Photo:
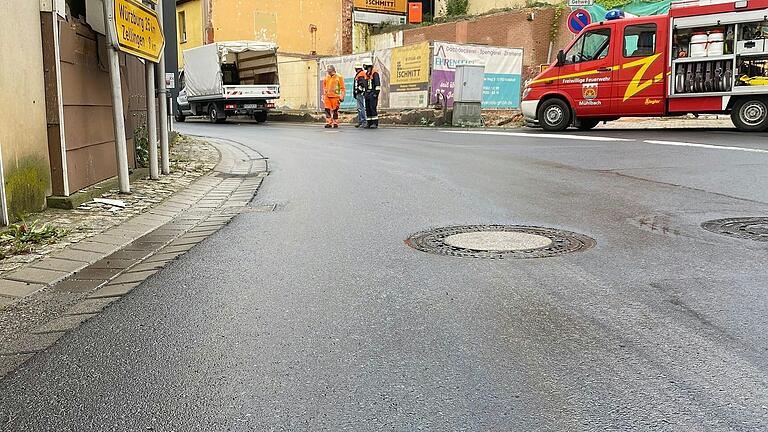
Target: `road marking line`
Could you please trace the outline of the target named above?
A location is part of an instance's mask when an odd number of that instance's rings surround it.
[[[661,145],[693,147],[710,149],[723,150],[729,150],[749,152],[756,153],[768,153],[768,150],[757,149],[751,148],[746,148],[730,146],[723,146],[703,144],[669,141],[645,140],[644,139],[644,143]]]
[[[625,141],[634,141],[636,140],[630,139],[596,136],[591,136],[567,134],[528,133],[516,132],[477,131],[441,131],[445,133],[460,134],[494,135],[539,138],[548,138],[577,140],[610,142]]]

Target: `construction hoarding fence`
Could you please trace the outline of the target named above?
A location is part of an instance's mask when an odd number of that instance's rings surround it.
[[[493,109],[512,109],[520,107],[523,50],[519,48],[508,48],[435,42],[425,42],[415,44],[344,56],[321,58],[318,65],[318,105],[322,110],[322,82],[326,76],[326,67],[332,64],[344,79],[348,95],[340,107],[345,110],[355,110],[356,103],[352,96],[352,89],[355,73],[354,64],[372,60],[382,82],[382,91],[379,98],[379,108],[386,109],[424,108],[438,102],[438,93],[444,96],[448,105],[452,107],[455,69],[456,65],[469,64],[485,66],[482,107]]]
[[[391,52],[391,75],[389,104],[391,108],[427,107],[428,101],[430,59],[430,47],[428,42],[418,44],[393,48]]]
[[[481,65],[485,67],[482,104],[482,108],[519,108],[521,95],[521,81],[523,61],[523,50],[519,48],[508,48],[435,42],[433,47],[431,84],[432,90],[432,103],[437,103],[439,94],[443,94],[449,107],[453,102],[455,69],[457,65]]]

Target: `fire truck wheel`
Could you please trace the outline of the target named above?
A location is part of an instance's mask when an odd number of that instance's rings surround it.
[[[731,113],[731,117],[733,122],[738,129],[744,131],[763,131],[768,129],[768,103],[765,99],[757,98],[742,98],[736,102]]]
[[[577,123],[577,127],[578,129],[583,131],[590,130],[597,126],[601,120],[589,118],[581,118],[583,119],[578,119]]]
[[[538,112],[538,117],[539,123],[544,130],[551,131],[561,131],[566,129],[571,123],[571,110],[567,103],[560,99],[554,98],[544,101],[540,106]]]

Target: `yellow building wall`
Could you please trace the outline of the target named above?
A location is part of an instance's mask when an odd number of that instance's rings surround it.
[[[212,20],[215,41],[250,40],[272,42],[278,45],[281,52],[302,54],[337,55],[341,53],[342,33],[341,0],[212,0]]]
[[[316,60],[287,55],[278,54],[278,65],[281,95],[281,98],[276,101],[276,107],[283,109],[310,110],[316,110],[318,97],[318,65]]]
[[[469,0],[468,15],[477,15],[486,13],[494,10],[507,9],[514,9],[527,7],[531,2],[526,0]],[[435,14],[439,17],[445,16],[446,4],[446,0],[435,0]],[[557,4],[563,3],[563,0],[539,0],[538,3]]]
[[[200,0],[194,0],[176,5],[176,13],[178,53],[179,58],[178,62],[179,68],[183,67],[183,50],[201,46],[203,42],[204,29],[203,24],[203,2]],[[185,42],[181,40],[179,16],[179,12],[184,12],[186,21],[186,30],[187,38]]]
[[[51,192],[50,168],[48,153],[46,107],[42,49],[40,2],[34,1],[0,0],[0,28],[7,30],[0,39],[0,149],[2,156],[4,183],[9,214],[12,219],[25,213],[44,209],[45,199]]]

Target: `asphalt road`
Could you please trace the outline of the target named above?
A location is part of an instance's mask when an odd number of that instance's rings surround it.
[[[182,132],[245,142],[268,157],[271,171],[253,205],[277,204],[274,212],[247,212],[144,284],[0,382],[0,429],[16,431],[41,430],[261,430],[604,431],[608,430],[749,431],[768,430],[768,311],[766,243],[734,239],[700,229],[701,222],[722,217],[768,216],[768,134],[744,134],[728,130],[670,130],[610,131],[548,135],[529,130],[483,133],[427,129],[329,130],[310,126],[190,123],[178,126]],[[409,234],[435,226],[494,223],[539,225],[583,233],[597,240],[596,248],[555,258],[490,260],[430,255],[404,245]]]

